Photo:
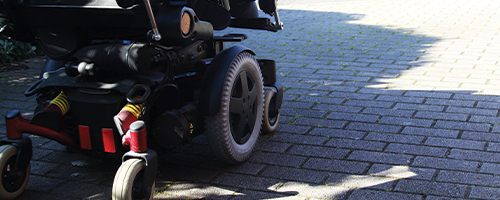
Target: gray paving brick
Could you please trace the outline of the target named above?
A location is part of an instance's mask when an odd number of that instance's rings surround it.
[[[405,165],[409,164],[413,156],[409,155],[396,154],[392,153],[375,152],[371,151],[366,151],[356,150],[351,153],[347,159],[351,160],[362,161],[372,162],[379,163],[396,164]]]
[[[408,118],[395,117],[391,117],[383,116],[378,123],[385,124],[399,125],[406,126],[414,126],[425,127],[429,127],[433,124],[433,120],[422,119]]]
[[[485,174],[471,173],[465,172],[451,171],[443,170],[438,173],[436,180],[437,181],[456,183],[486,186],[497,186],[500,184],[500,180],[498,175]]]
[[[328,104],[340,104],[345,100],[342,98],[327,97],[313,96],[308,96],[302,95],[295,101],[313,102]]]
[[[345,126],[348,122],[346,121],[333,120],[321,119],[311,118],[303,117],[299,117],[298,119],[293,122],[293,124],[306,125],[311,126],[322,127],[341,128]]]
[[[308,133],[311,135],[318,135],[330,137],[341,138],[356,139],[360,139],[366,135],[366,132],[356,131],[342,129],[324,128],[314,128],[313,130]]]
[[[294,116],[300,116],[318,118],[322,118],[329,112],[324,111],[310,110],[298,109],[282,108],[280,111],[281,116],[285,115]]]
[[[403,103],[397,103],[394,107],[394,109],[410,110],[425,111],[443,111],[445,107],[444,106],[434,105],[417,104]]]
[[[434,147],[419,145],[404,144],[390,143],[384,151],[388,152],[399,153],[407,154],[412,155],[419,155],[437,157],[444,157],[448,150],[446,148]]]
[[[282,103],[282,107],[285,108],[289,108],[306,109],[311,108],[314,104],[315,103],[309,102],[297,102],[289,101],[285,101]]]
[[[404,199],[413,200],[418,200],[422,199],[422,195],[403,193],[394,192],[382,191],[373,190],[361,189],[357,189],[350,195],[348,199],[350,200],[369,199],[374,199],[395,200],[399,200]]]
[[[351,122],[353,123],[349,123],[346,128],[352,130],[366,131],[383,132],[394,133],[398,133],[402,128],[401,126],[387,125],[379,124],[369,123]]]
[[[479,101],[476,106],[478,108],[495,109],[500,109],[500,103],[496,102],[487,102]]]
[[[392,102],[380,101],[376,101],[370,100],[372,101],[366,100],[347,100],[344,104],[344,105],[357,106],[366,107],[364,106],[383,108],[389,108],[393,106],[395,104]]]
[[[491,142],[488,144],[487,151],[500,152],[500,143],[492,142]]]
[[[420,97],[413,97],[397,96],[381,95],[377,97],[376,100],[381,101],[399,102],[406,103],[423,103],[425,99],[426,98]]]
[[[329,93],[329,97],[341,98],[346,99],[355,99],[368,100],[372,100],[376,98],[376,95],[374,94],[353,93],[351,92],[335,92],[335,91],[330,94]]]
[[[500,159],[500,153],[471,150],[454,149],[453,148],[448,156],[450,158],[469,160],[487,162],[498,162]]]
[[[386,143],[382,142],[371,141],[361,140],[357,140],[338,138],[331,138],[324,146],[337,147],[353,149],[374,150],[381,151],[386,145]]]
[[[358,93],[376,94],[383,95],[391,95],[398,96],[403,95],[404,91],[391,90],[383,89],[364,88],[363,88],[359,90]]]
[[[283,143],[279,142],[267,141],[259,141],[256,146],[255,149],[257,150],[270,152],[279,153],[283,153],[293,145],[291,144]]]
[[[425,145],[456,148],[481,150],[485,149],[486,143],[487,142],[476,141],[470,140],[460,139],[442,138],[430,137],[425,141]]]
[[[312,128],[308,126],[291,125],[285,124],[279,124],[279,125],[276,130],[280,132],[286,132],[291,133],[304,134],[310,130]]]
[[[469,198],[486,199],[491,199],[493,200],[500,199],[500,191],[498,188],[494,187],[489,187],[473,186],[471,189],[469,196]]]
[[[415,144],[420,144],[425,138],[426,137],[420,136],[414,136],[401,134],[397,134],[381,133],[372,132],[367,135],[364,139],[367,140],[372,140],[386,142],[406,143]]]
[[[379,118],[379,116],[377,115],[360,114],[348,113],[336,112],[332,112],[325,118],[329,119],[333,119],[344,120],[360,122],[376,122]]]
[[[302,167],[307,169],[324,170],[324,171],[341,172],[359,174],[360,174],[367,170],[370,165],[369,163],[363,162],[350,161],[342,160],[327,159],[317,158],[310,158]]]
[[[421,167],[425,167],[441,169],[459,170],[464,171],[475,171],[479,168],[479,163],[474,161],[470,161],[451,159],[441,158],[431,157],[417,156],[414,160],[411,166]]]
[[[456,197],[465,197],[467,189],[466,185],[453,184],[447,183],[442,183],[426,181],[416,180],[400,180],[396,186],[394,190],[397,191],[414,193],[419,194],[427,194],[443,196]]]
[[[482,163],[481,167],[479,171],[479,172],[484,173],[499,175],[500,175],[500,164],[492,163],[488,163],[484,162],[486,163]]]
[[[254,153],[249,160],[251,162],[255,162],[260,163],[277,165],[281,166],[296,167],[300,166],[306,159],[305,157],[280,154],[273,153],[259,152],[254,152]]]
[[[300,144],[319,145],[323,144],[327,139],[326,137],[318,136],[305,135],[295,134],[284,133],[280,134],[276,134],[270,137],[269,140],[272,141],[288,143]]]
[[[494,124],[500,124],[500,119],[498,117],[490,116],[484,116],[472,115],[469,120],[471,122],[489,123]]]
[[[331,111],[356,113],[360,112],[363,108],[362,107],[354,106],[333,105],[322,104],[317,104],[319,105],[315,105],[312,109],[316,110]]]
[[[356,189],[357,188],[369,188],[374,189],[389,190],[394,184],[397,179],[393,178],[373,176],[363,175],[355,175],[340,173],[330,173],[330,175],[326,181],[325,180],[325,184],[330,185],[339,186]]]
[[[426,199],[425,197],[425,200],[465,200],[465,198],[455,198],[451,197],[435,196],[429,195],[429,197],[428,195]]]
[[[351,150],[335,148],[323,147],[314,146],[302,145],[293,145],[287,152],[287,154],[303,156],[312,157],[319,157],[328,158],[341,159],[345,157],[350,151]]]
[[[442,92],[423,91],[422,91],[408,91],[403,95],[406,96],[416,97],[433,98],[437,98],[448,99],[452,97],[452,93]]]
[[[294,181],[301,182],[315,183],[318,184],[323,182],[329,174],[328,172],[312,170],[292,168],[272,166],[270,166],[264,170],[260,175],[264,177],[274,178],[277,179]]]
[[[481,115],[496,116],[498,112],[498,110],[492,109],[474,108],[467,108],[463,107],[449,106],[446,110],[446,112],[455,113],[463,113],[470,114]]]
[[[268,188],[281,182],[277,179],[251,176],[238,174],[227,173],[223,173],[223,174],[217,177],[213,182],[213,183],[221,185],[234,187],[238,187],[246,189],[250,189],[266,191]]]
[[[364,109],[362,113],[371,114],[376,114],[384,116],[389,116],[404,117],[408,117],[412,116],[415,111],[403,110],[393,109],[375,108],[367,107],[369,108]]]
[[[321,185],[314,184],[308,183],[304,183],[289,181],[291,182],[286,182],[280,185],[279,184],[279,188],[273,190],[280,193],[289,194],[296,194],[297,197],[307,197],[307,199],[345,199],[345,195],[349,190],[348,188],[335,186]],[[291,198],[295,199],[296,197]]]
[[[491,125],[487,124],[480,123],[464,122],[446,121],[438,120],[435,125],[434,127],[438,128],[453,129],[463,130],[476,131],[489,131]]]
[[[373,164],[367,173],[369,175],[389,177],[401,179],[411,179],[430,180],[432,179],[437,170],[435,169],[423,168],[403,166],[396,165],[380,164]]]
[[[417,111],[417,113],[415,115],[416,118],[434,119],[437,120],[446,120],[461,121],[465,121],[469,118],[469,114],[453,113],[433,112],[430,111]]]
[[[448,99],[444,99],[428,98],[427,100],[426,98],[425,104],[438,105],[450,106],[469,107],[474,107],[475,103],[475,101],[465,100],[458,100]]]
[[[477,132],[465,131],[464,131],[461,136],[461,138],[466,139],[484,141],[491,141],[500,142],[500,134],[496,133]]]

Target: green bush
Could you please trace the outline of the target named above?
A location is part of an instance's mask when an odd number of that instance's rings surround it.
[[[35,55],[36,55],[36,46],[34,46],[28,43],[25,43],[13,40],[11,38],[4,35],[0,32],[0,64],[9,63],[16,61],[20,61],[31,57]],[[5,26],[4,25],[4,20],[0,18],[0,28]]]

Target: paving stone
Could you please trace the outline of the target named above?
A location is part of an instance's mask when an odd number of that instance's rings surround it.
[[[356,150],[351,153],[347,159],[352,160],[361,161],[365,161],[379,163],[395,164],[406,165],[410,163],[410,160],[414,157],[410,155],[395,154],[393,153],[387,153],[368,151],[366,151]]]
[[[373,176],[361,175],[355,175],[339,173],[330,173],[330,175],[325,182],[328,185],[339,186],[351,188],[355,189],[358,188],[367,188],[385,190],[389,190],[394,184],[397,179],[393,178]]]
[[[298,145],[293,145],[287,152],[287,154],[303,156],[312,157],[330,158],[337,159],[341,159],[345,157],[350,151],[351,150],[335,148],[323,147],[314,146]]]
[[[435,125],[434,127],[439,128],[451,129],[460,130],[479,131],[489,131],[490,127],[490,125],[488,124],[478,123],[462,122],[446,121],[438,120]]]
[[[250,176],[246,175],[227,173],[223,173],[223,174],[217,177],[213,182],[213,183],[232,187],[237,187],[245,189],[249,189],[258,190],[264,191],[273,186],[276,186],[276,184],[280,183],[280,180],[268,178]]]
[[[344,127],[347,123],[346,121],[330,120],[320,119],[301,117],[300,117],[292,123],[294,123],[294,124],[314,126],[325,127],[340,128]]]
[[[473,141],[461,139],[440,138],[432,137],[428,137],[424,144],[426,145],[433,146],[456,148],[469,149],[484,150],[487,142]]]
[[[386,145],[386,143],[380,142],[361,140],[342,139],[340,138],[331,138],[325,145],[325,146],[336,147],[344,148],[357,149],[372,150],[376,150],[381,151]]]
[[[311,135],[318,135],[330,137],[341,138],[356,139],[360,139],[366,135],[366,132],[356,131],[340,129],[324,128],[315,128],[310,132],[308,133]]]
[[[474,161],[470,161],[451,159],[441,158],[431,157],[417,156],[414,160],[412,164],[412,166],[423,167],[435,168],[440,169],[461,170],[462,171],[476,171],[479,165],[479,163]]]
[[[362,113],[371,114],[375,114],[383,116],[389,116],[404,117],[408,117],[412,116],[415,111],[403,110],[394,109],[378,108],[373,108],[369,107],[365,109],[364,109]]]
[[[432,147],[420,145],[404,144],[391,143],[384,151],[388,152],[399,153],[407,154],[412,155],[419,155],[437,157],[444,157],[449,149],[437,147]]]
[[[416,180],[407,180],[403,179],[398,182],[394,190],[394,191],[407,192],[418,194],[427,194],[444,196],[453,197],[465,197],[467,189],[466,185],[453,184],[447,183],[442,183],[426,181]]]
[[[383,132],[393,133],[397,133],[403,128],[400,126],[389,125],[377,124],[369,123],[351,122],[353,123],[349,123],[346,128],[352,130],[366,131]]]
[[[437,170],[433,169],[403,166],[394,165],[380,164],[373,164],[372,166],[367,173],[367,174],[376,176],[380,176],[396,178],[401,179],[411,179],[430,180],[432,179]]]
[[[44,177],[43,176],[31,175],[29,179],[28,185],[27,185],[26,189],[29,190],[40,192],[48,192],[52,190],[59,185],[65,181],[63,179],[59,179]]]
[[[321,185],[311,184],[307,183],[293,182],[285,182],[277,188],[273,189],[274,191],[282,193],[294,193],[300,197],[308,197],[308,199],[344,199],[346,194],[349,190],[348,188],[335,186]]]
[[[492,163],[482,163],[481,167],[479,172],[484,173],[500,175],[500,164]]]
[[[293,145],[291,144],[283,143],[279,142],[267,141],[260,141],[256,144],[258,145],[254,148],[257,150],[268,152],[281,153],[283,153]]]
[[[283,154],[272,153],[258,152],[254,152],[249,161],[253,162],[269,164],[277,165],[281,166],[296,167],[300,166],[306,159],[306,157],[299,156],[295,156]]]
[[[349,113],[333,112],[332,112],[325,118],[329,119],[346,120],[350,121],[363,122],[377,122],[377,121],[379,118],[379,116],[377,115],[359,114]]]
[[[372,132],[367,135],[364,139],[365,140],[372,140],[384,142],[390,142],[415,144],[420,144],[426,138],[422,136],[414,136],[401,134],[397,134],[381,133]]]
[[[392,200],[409,199],[407,200],[413,199],[418,200],[422,199],[422,195],[411,194],[394,192],[382,191],[371,190],[363,189],[357,189],[352,192],[348,199],[350,200],[367,199],[379,199]]]
[[[500,155],[499,153],[487,152],[471,150],[453,149],[452,149],[447,157],[457,159],[470,160],[484,162],[498,162],[500,159]]]
[[[468,117],[469,119],[469,114],[453,113],[434,112],[428,111],[417,111],[417,112],[415,115],[416,118],[420,118],[438,120],[444,120],[463,121],[467,121]],[[477,121],[471,121],[474,122],[479,122]]]
[[[279,124],[279,125],[276,130],[280,132],[287,132],[292,133],[303,134],[310,130],[311,128],[312,127],[305,126],[293,125],[283,124]]]
[[[302,144],[313,145],[322,145],[326,140],[327,142],[327,137],[317,136],[305,135],[293,134],[283,133],[281,134],[276,134],[269,138],[269,141],[272,141],[284,143]]]
[[[302,167],[304,168],[311,169],[328,171],[339,172],[351,173],[360,174],[367,170],[370,164],[365,162],[346,161],[344,160],[325,159],[319,158],[310,158]]]
[[[392,108],[396,109],[407,110],[426,111],[443,111],[445,107],[444,106],[434,105],[417,104],[403,103],[398,103]]]
[[[82,198],[94,199],[99,199],[101,200],[108,199],[111,194],[112,191],[107,187],[93,184],[73,182],[67,182],[55,189],[51,191],[51,193],[63,196],[67,196],[70,197],[84,199]],[[68,191],[73,191],[69,194]]]
[[[293,181],[302,182],[314,183],[318,184],[323,182],[329,174],[328,172],[311,170],[304,169],[290,168],[282,167],[270,166],[264,170],[259,176],[273,178],[277,179]]]
[[[443,170],[438,173],[436,180],[437,181],[455,183],[474,185],[490,186],[495,187],[499,185],[500,184],[500,180],[498,175],[486,174],[482,174],[465,172],[451,171]]]
[[[469,198],[484,199],[500,199],[500,191],[498,188],[494,187],[489,187],[473,186],[471,189],[469,196]]]

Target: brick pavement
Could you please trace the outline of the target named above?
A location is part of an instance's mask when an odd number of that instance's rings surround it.
[[[254,154],[249,161],[237,166],[223,166],[211,154],[203,136],[162,156],[156,182],[156,199],[390,199],[500,199],[500,89],[500,21],[500,2],[493,0],[476,1],[466,0],[435,1],[430,0],[373,0],[363,1],[280,6],[280,13],[286,29],[278,33],[229,29],[223,32],[243,32],[251,36],[243,43],[257,52],[259,57],[276,59],[278,63],[278,79],[286,85],[281,121],[276,133],[262,137]],[[32,175],[27,190],[19,199],[109,199],[113,175],[119,164],[103,162],[77,154],[68,154],[62,146],[50,140],[34,137],[34,154],[32,164]],[[35,99],[22,97],[24,90],[37,76],[37,70],[35,69],[0,74],[0,93],[2,114],[13,108],[22,110],[25,115],[32,115]],[[3,134],[5,122],[0,122]]]

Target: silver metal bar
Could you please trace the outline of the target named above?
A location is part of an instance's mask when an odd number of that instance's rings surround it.
[[[151,4],[149,0],[143,0],[146,7],[146,10],[151,24],[153,33],[152,38],[153,40],[157,41],[161,40],[161,36],[159,32],[155,21],[154,16],[152,9]]]

